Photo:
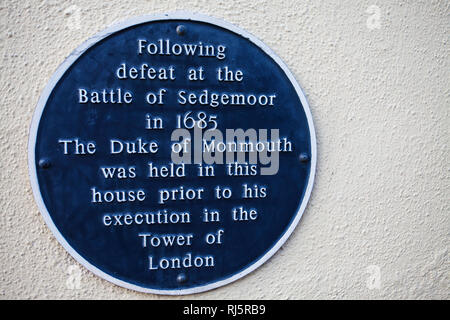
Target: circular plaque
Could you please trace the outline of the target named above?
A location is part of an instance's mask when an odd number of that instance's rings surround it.
[[[188,294],[212,289],[239,279],[264,263],[283,245],[301,218],[312,190],[316,161],[316,144],[311,114],[305,96],[287,66],[264,44],[248,33],[230,24],[200,15],[179,12],[171,14],[139,17],[114,26],[96,35],[77,48],[56,71],[40,98],[31,125],[29,143],[29,169],[35,199],[46,222],[58,240],[77,261],[99,276],[120,286],[144,292],[163,294]]]

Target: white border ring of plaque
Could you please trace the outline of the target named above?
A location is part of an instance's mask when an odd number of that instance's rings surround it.
[[[60,243],[78,262],[98,276],[115,284],[126,288],[146,293],[169,295],[180,295],[197,293],[206,291],[223,286],[241,278],[256,269],[269,259],[284,244],[299,222],[304,212],[312,191],[316,167],[317,156],[316,137],[312,117],[307,100],[301,88],[285,64],[268,46],[249,33],[227,22],[211,17],[199,14],[181,11],[172,12],[174,13],[139,16],[114,25],[93,36],[73,51],[58,68],[51,78],[40,97],[31,124],[28,145],[28,158],[29,172],[33,193],[39,209],[52,232]],[[261,49],[275,61],[283,71],[294,87],[303,106],[308,121],[311,146],[310,173],[303,199],[291,224],[275,245],[260,258],[244,270],[229,277],[209,284],[186,289],[174,290],[159,290],[142,287],[118,279],[104,272],[87,261],[72,248],[56,227],[44,203],[38,183],[36,170],[35,149],[38,127],[44,108],[53,89],[69,67],[89,48],[99,41],[116,32],[140,24],[155,21],[174,20],[172,19],[204,22],[224,28],[246,38]]]

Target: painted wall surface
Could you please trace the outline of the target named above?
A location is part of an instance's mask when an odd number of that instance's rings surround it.
[[[60,245],[45,224],[32,196],[27,167],[27,142],[31,118],[40,94],[56,68],[82,42],[113,23],[135,16],[181,10],[197,12],[228,21],[250,32],[268,45],[284,60],[305,91],[313,114],[318,142],[318,159],[315,185],[310,202],[299,225],[282,249],[260,268],[244,278],[219,289],[184,297],[208,299],[257,299],[350,298],[363,299],[450,298],[449,232],[450,228],[450,158],[449,149],[450,71],[449,48],[450,6],[448,1],[223,1],[66,1],[48,0],[4,1],[0,5],[1,110],[0,133],[0,299],[69,298],[158,299],[175,298],[138,293],[119,287],[97,277],[78,264]]]

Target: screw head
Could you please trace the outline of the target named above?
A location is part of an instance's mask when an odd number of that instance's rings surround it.
[[[300,154],[299,158],[300,162],[305,163],[309,161],[310,159],[309,155],[306,153],[304,152]]]
[[[186,27],[183,25],[178,25],[176,29],[177,34],[181,36],[185,34],[186,32]]]
[[[182,283],[186,282],[187,278],[185,274],[184,273],[180,273],[177,277],[177,282],[181,284]]]
[[[39,164],[38,162],[40,168],[44,169],[48,169],[51,165],[50,160],[46,158],[43,158],[39,160]]]

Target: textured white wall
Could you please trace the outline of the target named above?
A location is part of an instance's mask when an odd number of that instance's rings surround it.
[[[40,93],[59,64],[83,41],[115,22],[139,15],[183,9],[224,19],[252,33],[275,51],[294,73],[309,99],[318,137],[318,168],[311,200],[299,225],[282,249],[259,269],[237,282],[205,293],[187,296],[191,298],[283,299],[324,298],[450,298],[449,263],[450,200],[449,133],[450,85],[449,44],[450,10],[448,1],[313,1],[171,1],[64,1],[50,0],[4,1],[0,5],[1,100],[0,145],[0,298],[132,298],[155,299],[164,297],[138,293],[118,287],[95,276],[80,266],[81,280],[79,289],[70,289],[70,271],[75,276],[78,265],[54,238],[37,209],[31,192],[27,168],[27,138],[32,115]],[[376,22],[377,7],[380,11],[379,29]]]

